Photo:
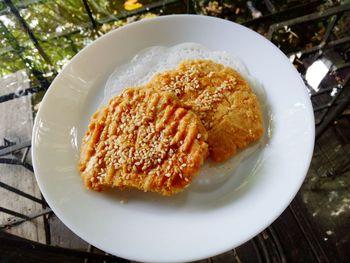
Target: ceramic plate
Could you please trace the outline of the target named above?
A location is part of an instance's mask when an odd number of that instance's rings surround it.
[[[301,185],[308,169],[312,155],[314,140],[314,119],[310,100],[300,76],[285,56],[274,45],[258,34],[240,25],[220,19],[201,16],[177,15],[149,19],[133,23],[111,32],[97,40],[77,54],[55,79],[42,101],[34,126],[32,151],[35,174],[40,188],[46,200],[57,216],[76,234],[93,245],[111,254],[138,261],[165,262],[191,261],[219,254],[242,244],[256,235],[273,222],[291,202]],[[241,163],[236,171],[232,172],[224,183],[200,190],[191,187],[184,192],[172,197],[163,197],[156,194],[133,191],[120,191],[116,189],[100,193],[84,189],[77,168],[79,148],[90,117],[102,101],[104,85],[115,68],[126,63],[142,49],[153,46],[171,46],[185,42],[197,42],[214,51],[225,51],[239,57],[246,65],[251,74],[264,85],[271,116],[269,140],[265,146]]]

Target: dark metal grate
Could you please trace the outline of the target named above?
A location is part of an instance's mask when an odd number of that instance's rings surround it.
[[[330,39],[338,21],[350,11],[350,5],[341,5],[327,10],[292,19],[287,21],[275,24],[270,27],[267,37],[273,40],[273,34],[281,29],[288,32],[292,32],[290,28],[293,26],[303,24],[322,19],[330,19],[324,34],[319,44],[309,48],[300,49],[289,53],[288,55],[297,66],[303,66],[299,69],[310,93],[314,108],[316,120],[316,138],[320,137],[327,127],[348,107],[350,100],[349,84],[350,73],[348,69],[350,66],[346,56],[341,57],[338,53],[330,54],[329,50],[333,48],[341,49],[342,47],[349,48],[350,44],[350,36],[346,36],[334,40]],[[332,65],[319,86],[312,88],[306,79],[307,68],[317,61],[321,61],[322,58],[327,58],[329,61],[341,59],[341,63],[337,65]]]
[[[288,50],[281,48],[291,59],[301,74],[309,91],[314,107],[316,119],[316,129],[317,139],[340,116],[349,105],[350,95],[349,79],[350,77],[348,57],[350,40],[350,34],[338,38],[334,37],[334,29],[339,21],[350,9],[350,4],[337,6],[323,9],[317,9],[326,1],[311,1],[294,5],[290,8],[280,9],[276,7],[275,1],[269,0],[261,1],[266,9],[265,13],[251,20],[247,20],[242,23],[264,34],[270,39],[274,41],[274,36],[284,30],[289,35],[293,35],[291,27],[313,22],[317,20],[330,18],[320,43],[311,47]],[[123,259],[107,255],[90,245],[87,252],[50,246],[51,240],[49,217],[54,215],[43,198],[40,199],[24,192],[0,181],[0,187],[17,194],[42,205],[42,210],[29,214],[23,214],[0,206],[0,212],[9,214],[14,217],[5,224],[0,226],[1,231],[11,228],[38,217],[43,217],[46,237],[46,245],[9,235],[4,232],[0,232],[0,248],[12,250],[16,253],[20,251],[30,252],[33,248],[42,256],[56,257],[60,260],[82,259],[86,262],[93,260],[97,260],[109,262],[129,262]],[[21,14],[21,10],[31,5],[42,4],[43,0],[33,0],[15,4],[10,0],[2,0],[6,7],[0,11],[0,15],[9,14],[14,15],[43,60],[47,65],[50,72],[40,71],[32,62],[21,54],[26,49],[7,28],[4,23],[0,21],[0,33],[4,35],[10,44],[10,49],[0,50],[0,55],[9,52],[15,52],[33,77],[31,87],[19,93],[11,93],[0,96],[0,103],[8,101],[25,96],[46,91],[57,72],[54,68],[51,60],[42,44],[56,38],[69,38],[72,46],[76,45],[69,37],[79,32],[75,30],[68,32],[51,34],[47,39],[43,39],[36,35]],[[81,26],[85,29],[93,31],[96,37],[101,35],[100,29],[103,25],[142,14],[146,11],[164,9],[174,6],[180,5],[182,12],[190,13],[194,12],[201,13],[200,8],[211,1],[179,1],[175,0],[159,1],[154,1],[136,10],[121,13],[117,15],[110,15],[100,18],[95,17],[90,1],[82,0],[82,4],[90,22]],[[256,254],[249,259],[259,262],[287,262],[281,243],[274,224],[245,245],[230,252],[235,262],[240,262],[240,256],[248,249]],[[22,166],[33,173],[33,169],[28,157],[31,141],[18,144],[5,139],[0,149],[0,164],[8,164]],[[338,65],[332,65],[319,86],[317,91],[310,86],[306,78],[307,70],[314,62],[326,57],[330,62],[336,58]],[[296,220],[302,227],[303,232],[308,232],[307,220],[300,211],[302,210],[299,206],[293,203],[289,208]],[[313,253],[327,259],[317,242],[316,238],[309,237],[308,241],[312,246]],[[259,11],[251,5],[246,8],[251,13]],[[227,19],[235,20],[229,13],[222,15]],[[310,10],[316,12],[309,14]],[[76,52],[80,49],[75,47]]]

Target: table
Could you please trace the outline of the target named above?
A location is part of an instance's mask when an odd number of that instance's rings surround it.
[[[293,202],[275,222],[256,237],[236,249],[199,262],[346,262],[350,255],[350,201],[349,192],[350,157],[350,107],[350,31],[350,4],[340,4],[336,1],[275,1],[271,0],[257,1],[185,1],[167,0],[159,1],[77,1],[41,1],[37,0],[23,1],[4,0],[0,5],[0,127],[0,249],[0,261],[51,262],[126,262],[130,261],[109,255],[86,243],[64,226],[47,205],[36,183],[31,162],[30,150],[33,121],[43,95],[64,64],[82,48],[101,35],[112,29],[137,20],[158,15],[177,13],[196,13],[221,17],[241,23],[264,35],[279,47],[290,59],[301,74],[313,102],[316,122],[316,145],[310,169],[303,185]]]

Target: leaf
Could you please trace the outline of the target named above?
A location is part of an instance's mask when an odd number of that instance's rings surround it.
[[[140,8],[141,6],[142,8],[142,4],[137,2],[139,1],[137,0],[129,0],[125,2],[124,5],[125,10],[129,11]]]

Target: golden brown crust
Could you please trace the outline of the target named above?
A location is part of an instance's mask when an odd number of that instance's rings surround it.
[[[238,73],[234,70],[209,60],[194,60],[182,62],[177,69],[161,73],[156,75],[146,87],[158,91],[169,91],[174,93],[184,104],[195,112],[200,118],[208,132],[208,141],[210,149],[210,155],[216,161],[223,161],[235,155],[239,149],[243,149],[260,139],[263,133],[262,115],[257,97],[253,92],[246,80]]]
[[[196,174],[208,154],[207,133],[200,120],[192,111],[185,109],[176,97],[171,93],[163,92],[159,93],[148,89],[139,89],[131,88],[126,90],[120,95],[113,98],[106,107],[103,107],[93,115],[87,132],[82,142],[79,169],[85,184],[89,189],[100,190],[105,186],[134,187],[144,191],[158,192],[164,195],[170,195],[182,190],[192,181],[192,177]]]

